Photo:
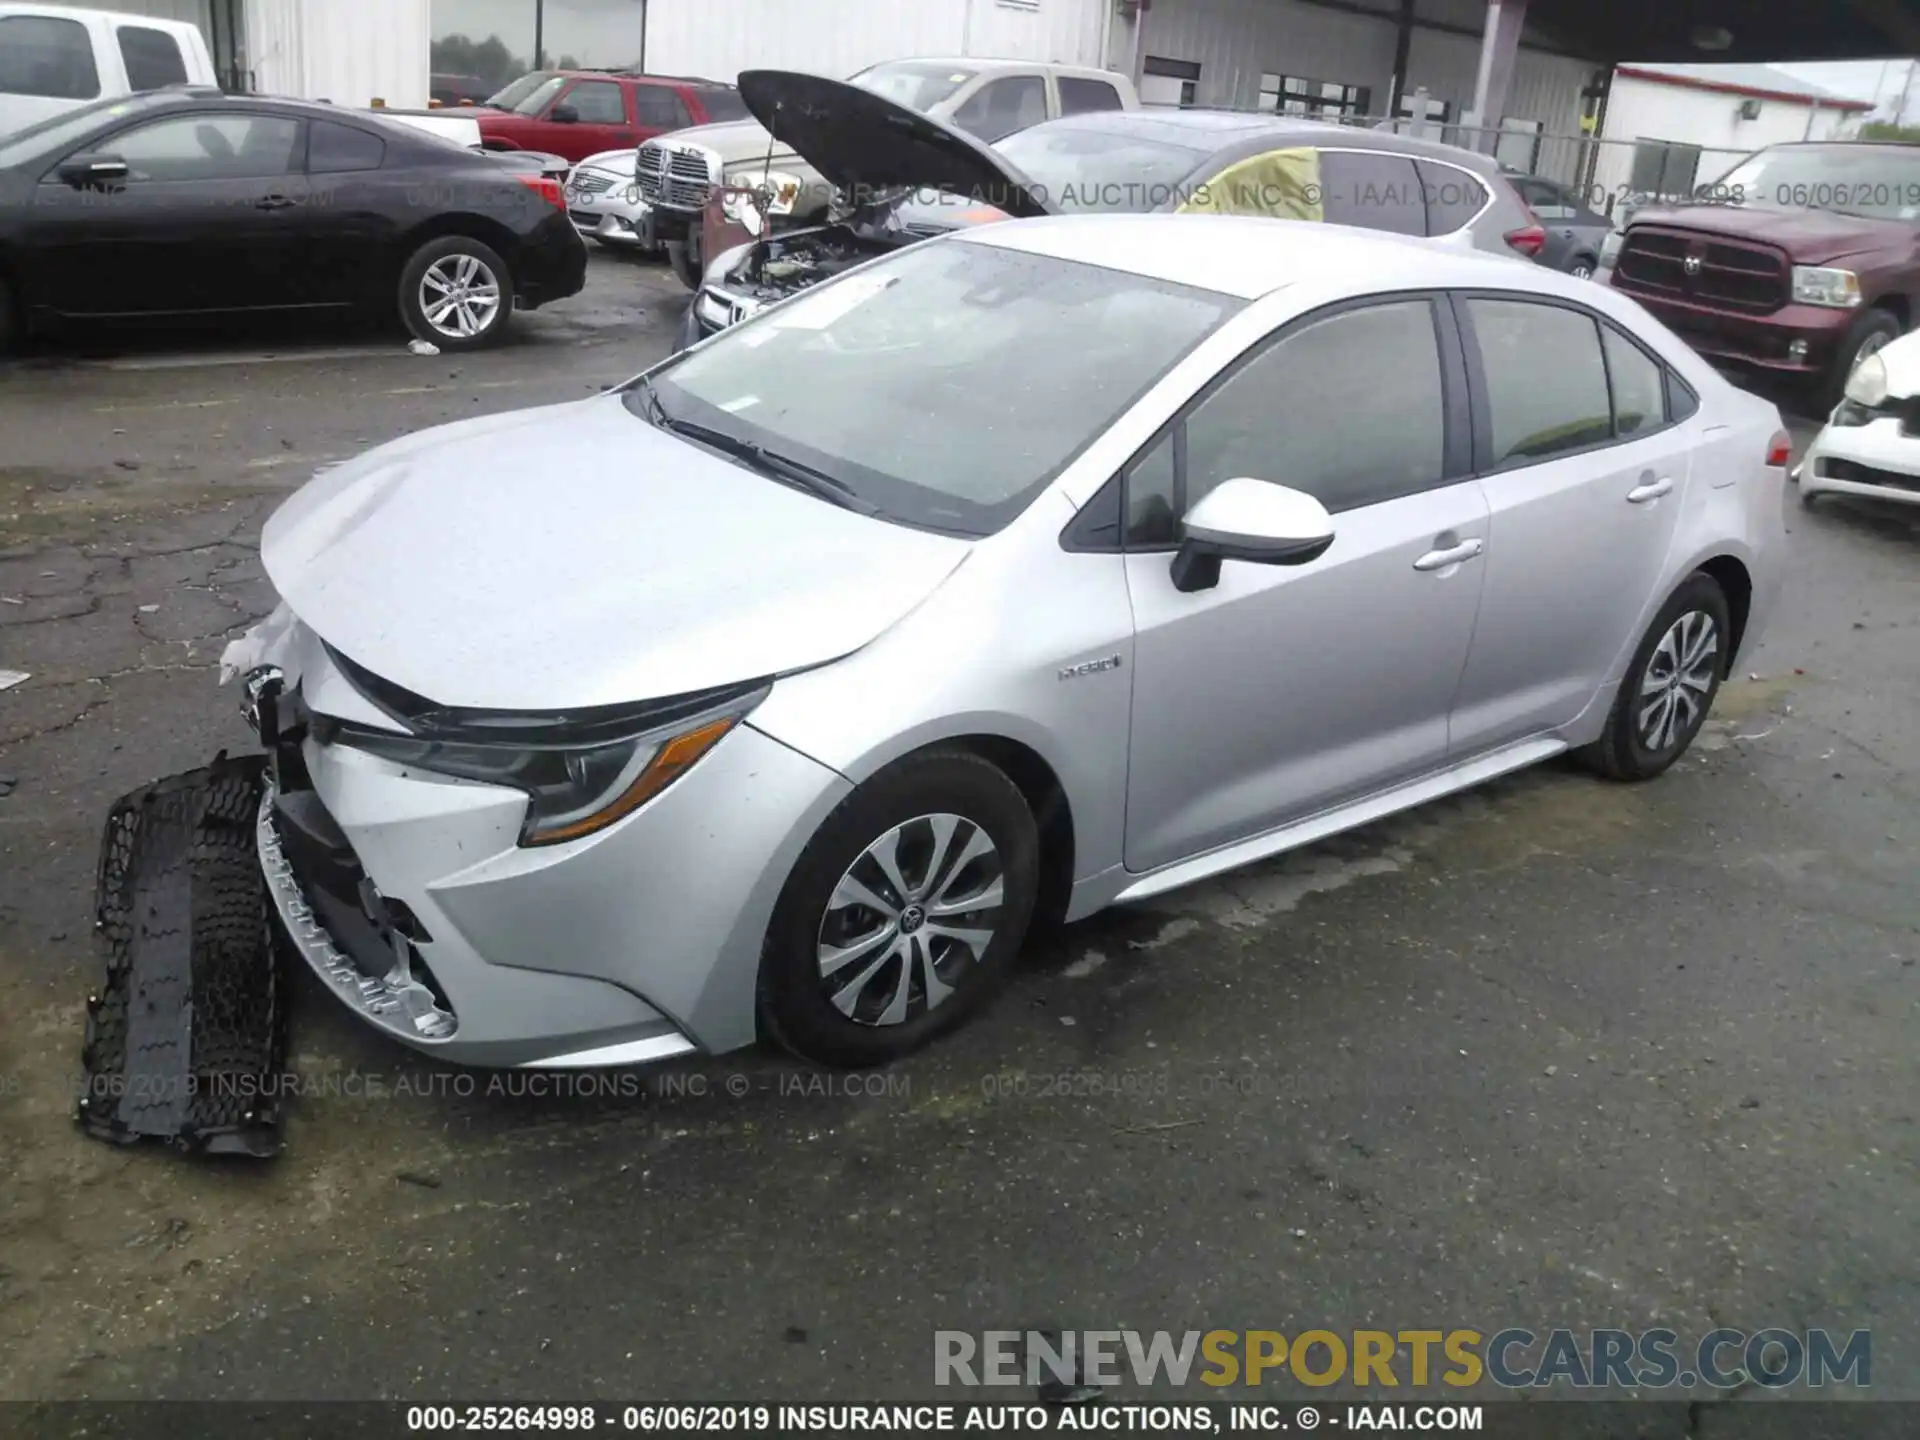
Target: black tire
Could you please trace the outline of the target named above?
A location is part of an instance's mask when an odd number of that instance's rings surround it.
[[[0,274],[0,355],[11,353],[23,338],[24,325],[10,283],[4,274]]]
[[[1598,267],[1597,257],[1587,254],[1581,254],[1574,257],[1568,265],[1568,272],[1579,278],[1592,278]]]
[[[1823,417],[1842,401],[1846,384],[1855,366],[1870,348],[1877,348],[1905,332],[1898,318],[1884,309],[1874,308],[1866,311],[1853,322],[1837,349],[1829,370],[1815,397]]]
[[[906,758],[863,783],[833,811],[802,853],[777,902],[762,958],[758,1002],[763,1031],[790,1051],[816,1063],[849,1068],[881,1064],[909,1054],[965,1020],[998,991],[1025,938],[1032,917],[1038,881],[1038,834],[1022,792],[997,767],[968,751],[935,750]],[[822,977],[818,947],[848,917],[867,917],[840,939],[920,933],[926,915],[903,928],[876,910],[850,905],[829,913],[829,901],[856,862],[881,901],[900,901],[867,850],[901,827],[896,872],[911,886],[929,866],[931,828],[922,819],[955,815],[985,833],[999,862],[1001,903],[992,917],[991,936],[976,954],[951,937],[940,937],[937,962],[930,943],[910,944],[914,970],[906,977],[905,1019],[885,1022],[886,1005],[899,993],[904,961],[889,942],[863,953],[846,968],[858,971],[843,995],[856,1019],[837,1007]],[[932,895],[957,891],[963,902],[991,871],[991,856],[933,877]],[[952,990],[931,1008],[926,1003],[926,969]],[[953,846],[966,846],[973,831],[953,828]],[[948,848],[947,863],[962,850]],[[902,916],[921,908],[909,903]]]
[[[1601,775],[1618,781],[1643,781],[1661,774],[1683,754],[1703,725],[1729,666],[1732,634],[1728,604],[1719,583],[1704,572],[1695,571],[1676,590],[1652,621],[1628,668],[1600,739],[1576,753],[1578,759]],[[1684,616],[1703,614],[1712,622],[1714,641],[1711,670],[1704,693],[1689,689],[1699,708],[1656,747],[1640,724],[1647,708],[1638,702],[1663,642]],[[1664,674],[1669,668],[1663,656],[1657,669]]]
[[[676,275],[688,291],[698,291],[704,275],[704,259],[702,255],[702,225],[696,221],[689,224],[685,241],[668,242],[667,248],[669,261]]]
[[[480,350],[500,343],[511,323],[514,299],[513,280],[507,265],[493,249],[477,239],[462,235],[449,235],[427,241],[416,250],[404,268],[399,289],[399,309],[404,322],[413,335],[446,351]],[[498,294],[498,303],[487,322],[474,335],[464,336],[447,333],[429,319],[422,302],[422,288],[430,269],[457,258],[471,258],[490,279]]]

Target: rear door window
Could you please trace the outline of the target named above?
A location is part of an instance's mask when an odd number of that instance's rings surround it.
[[[85,101],[99,97],[101,88],[90,35],[85,26],[72,19],[35,16],[0,17],[0,93],[35,97]]]
[[[188,80],[186,64],[177,40],[170,33],[150,27],[123,25],[117,29],[117,39],[131,89],[138,92],[185,84]]]
[[[1430,236],[1450,235],[1466,227],[1487,204],[1490,194],[1479,179],[1462,169],[1450,165],[1416,160],[1425,200],[1425,233]]]
[[[643,84],[634,88],[637,122],[642,128],[665,130],[682,128],[691,122],[690,114],[678,95],[665,85]],[[742,117],[726,113],[716,113],[716,107],[724,107],[724,98],[734,93],[721,91],[705,94],[709,116],[716,121]],[[744,105],[738,107],[744,116]]]
[[[1491,445],[1489,468],[1500,469],[1535,463],[1610,440],[1613,434],[1612,403],[1598,323],[1591,316],[1565,307],[1515,299],[1472,297],[1467,302],[1482,361],[1490,413]]]
[[[1349,225],[1401,234],[1422,236],[1427,233],[1427,214],[1418,172],[1411,157],[1377,152],[1330,150],[1321,150],[1320,163],[1323,214],[1328,223]]]
[[[1039,75],[1005,76],[991,81],[960,105],[952,117],[953,124],[984,142],[990,143],[1047,119],[1046,81]]]
[[[1603,327],[1603,346],[1611,388],[1616,435],[1623,439],[1659,429],[1665,424],[1666,409],[1664,368],[1637,345],[1609,324]]]
[[[1057,78],[1062,114],[1069,115],[1093,111],[1119,110],[1125,108],[1116,87],[1107,82],[1072,76],[1061,76]]]
[[[357,127],[323,120],[310,123],[308,168],[311,173],[341,173],[379,169],[384,162],[385,141],[379,137]]]
[[[626,124],[625,105],[620,86],[616,83],[607,81],[579,81],[559,103],[573,107],[579,123],[621,126]]]

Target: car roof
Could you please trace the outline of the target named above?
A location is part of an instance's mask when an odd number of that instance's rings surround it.
[[[1294,140],[1323,147],[1371,150],[1432,159],[1469,169],[1485,178],[1497,173],[1491,157],[1418,137],[1312,119],[1259,112],[1196,108],[1148,108],[1133,110],[1094,111],[1042,121],[1021,132],[1079,130],[1128,135],[1207,152],[1220,151],[1249,142]]]
[[[959,232],[952,239],[1089,264],[1249,299],[1258,298],[1304,276],[1339,282],[1349,277],[1364,291],[1484,286],[1557,292],[1554,273],[1503,255],[1452,249],[1424,239],[1319,222],[1243,216],[1099,213],[1014,221]]]

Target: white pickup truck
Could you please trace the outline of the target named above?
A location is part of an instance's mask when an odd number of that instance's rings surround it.
[[[698,289],[703,271],[702,231],[708,198],[722,186],[769,181],[780,194],[769,209],[774,228],[798,227],[820,220],[823,200],[808,206],[802,197],[824,195],[821,178],[754,118],[685,128],[647,141],[637,149],[633,205],[642,212],[641,244],[665,246],[678,276],[690,291]],[[1030,124],[1088,110],[1139,109],[1139,97],[1127,76],[1086,66],[1004,59],[915,57],[878,63],[850,77],[847,83],[945,123],[988,144]]]
[[[200,29],[191,23],[100,10],[0,0],[0,138],[93,102],[178,85],[217,85],[215,67]]]

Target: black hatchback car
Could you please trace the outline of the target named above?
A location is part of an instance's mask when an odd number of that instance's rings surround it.
[[[516,308],[529,309],[577,293],[585,284],[587,250],[567,216],[559,181],[372,112],[180,87],[91,104],[0,140],[0,348],[32,326],[59,321],[118,321],[279,310],[364,310],[399,315],[416,336],[449,350],[481,348],[501,339]]]

